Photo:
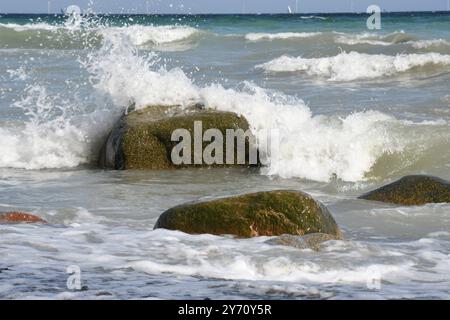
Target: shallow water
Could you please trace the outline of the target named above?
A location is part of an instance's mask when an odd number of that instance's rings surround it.
[[[351,200],[355,191],[343,191],[346,186],[337,184],[309,183],[299,180],[272,179],[242,170],[214,170],[202,169],[146,173],[142,172],[106,172],[95,170],[81,170],[61,172],[47,171],[25,174],[19,171],[3,171],[1,205],[2,210],[21,209],[33,212],[49,221],[51,226],[1,226],[3,255],[1,268],[9,268],[0,274],[2,296],[13,298],[270,298],[449,298],[449,275],[450,215],[447,205],[431,205],[421,208],[404,208],[371,204],[361,200]],[[327,204],[344,231],[346,240],[328,242],[320,252],[263,244],[267,237],[246,240],[206,235],[191,236],[178,232],[152,229],[160,213],[171,206],[189,201],[262,190],[272,190],[283,188],[305,190]],[[66,268],[72,265],[80,266],[83,285],[88,287],[87,291],[75,292],[66,289]],[[381,279],[381,288],[377,291],[368,289],[372,279]]]
[[[92,17],[69,21],[66,17],[0,16],[0,211],[20,210],[33,213],[49,221],[50,225],[0,225],[0,298],[293,298],[440,298],[450,298],[450,206],[442,204],[413,207],[390,206],[356,199],[360,194],[410,173],[427,173],[450,179],[450,133],[449,120],[450,43],[449,14],[387,15],[380,33],[366,31],[364,15],[325,15],[321,18],[295,16],[174,16],[152,17],[138,16]],[[247,117],[253,130],[280,128],[282,141],[280,156],[263,170],[209,169],[170,171],[105,171],[94,168],[100,144],[126,105],[132,101],[140,107],[149,104],[182,104],[202,101],[207,107],[237,112]],[[272,189],[304,190],[327,205],[346,236],[344,241],[329,241],[320,252],[265,244],[267,237],[244,240],[207,235],[193,235],[152,229],[159,215],[166,209],[185,202]],[[66,288],[67,266],[80,266],[84,291],[73,291]],[[283,55],[290,61],[273,70],[257,66],[272,65]]]

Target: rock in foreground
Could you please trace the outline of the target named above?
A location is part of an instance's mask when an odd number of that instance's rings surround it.
[[[360,197],[362,199],[402,205],[422,205],[430,203],[450,203],[450,182],[435,177],[422,175],[413,175],[411,176],[407,176],[395,182],[370,192]]]
[[[274,236],[285,234],[302,235],[313,233],[323,233],[332,235],[337,238],[341,238],[341,232],[335,221],[327,209],[321,204],[305,193],[297,191],[268,191],[215,200],[207,202],[187,204],[175,207],[168,210],[161,215],[154,228],[163,228],[171,230],[177,230],[192,234],[202,234],[206,233],[218,235],[229,234],[241,237]]]
[[[5,213],[0,213],[0,223],[47,223],[46,221],[36,216],[30,214],[19,212],[9,212]]]
[[[121,118],[110,134],[100,153],[99,161],[100,167],[119,170],[126,169],[164,169],[200,165],[194,163],[195,152],[194,143],[194,123],[200,120],[202,124],[202,133],[210,129],[218,129],[225,139],[227,129],[241,129],[245,131],[250,128],[246,119],[234,113],[206,109],[202,106],[196,105],[185,109],[175,106],[152,106],[139,110],[133,111]],[[172,162],[171,155],[172,150],[181,141],[172,141],[172,133],[177,129],[187,129],[192,136],[191,147],[191,163],[186,165],[176,165]],[[223,150],[225,163],[226,151],[226,145],[224,138]],[[203,150],[210,142],[201,142]],[[248,144],[245,156],[248,160]],[[236,142],[235,151],[237,146]]]

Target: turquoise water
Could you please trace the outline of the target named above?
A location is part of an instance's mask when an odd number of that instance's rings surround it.
[[[445,204],[411,208],[383,205],[357,200],[359,194],[408,174],[423,173],[450,179],[450,13],[382,13],[382,30],[366,30],[366,14],[146,16],[142,15],[94,16],[0,15],[0,211],[20,210],[34,213],[51,222],[50,226],[0,226],[0,298],[331,298],[448,298],[450,294],[450,207]],[[201,101],[209,108],[236,112],[246,117],[256,135],[260,129],[279,129],[282,141],[279,157],[261,170],[103,171],[96,166],[100,146],[125,107],[134,102],[138,108],[150,105],[187,105]],[[152,229],[159,215],[168,208],[189,201],[271,189],[296,189],[306,191],[325,203],[344,231],[346,240],[327,243],[321,253],[268,245],[265,238],[243,240],[205,235],[197,236]],[[80,267],[86,291],[68,291],[66,268],[72,264]],[[375,276],[380,278],[381,288],[374,290],[366,285]]]

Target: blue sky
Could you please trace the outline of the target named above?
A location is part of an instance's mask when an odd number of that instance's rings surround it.
[[[115,13],[119,12],[134,13],[146,13],[147,7],[151,13],[243,13],[273,13],[286,12],[289,5],[294,11],[296,0],[51,0],[51,12],[59,12],[63,8],[73,4],[85,9],[91,6],[96,13]],[[376,4],[388,11],[416,11],[447,10],[450,0],[298,0],[299,6],[299,12],[347,12],[352,11],[363,12],[370,4]],[[0,0],[0,13],[46,13],[48,6],[48,0]]]

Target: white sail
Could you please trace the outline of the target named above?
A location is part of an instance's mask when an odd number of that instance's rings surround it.
[[[289,14],[292,14],[292,11],[289,5],[287,9]]]

